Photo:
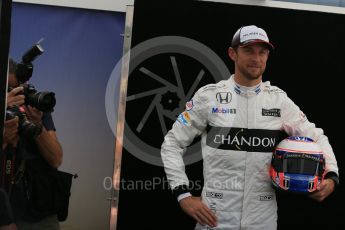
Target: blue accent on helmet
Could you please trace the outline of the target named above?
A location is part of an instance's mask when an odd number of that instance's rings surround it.
[[[310,183],[313,183],[314,181],[314,176],[301,174],[293,174],[285,173],[285,176],[289,177],[289,189],[288,189],[290,192],[305,193],[309,192],[308,189],[310,185]],[[313,187],[318,186],[313,184]]]
[[[314,140],[308,137],[302,136],[291,136],[286,139],[293,140],[301,141],[310,142],[314,142]]]

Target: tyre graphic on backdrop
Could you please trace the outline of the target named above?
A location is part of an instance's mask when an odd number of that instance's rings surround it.
[[[136,157],[148,163],[159,166],[163,166],[160,155],[160,149],[165,135],[171,128],[178,115],[185,109],[185,104],[201,86],[228,78],[230,76],[230,72],[224,63],[211,49],[197,41],[185,37],[171,36],[163,36],[147,40],[132,48],[130,52],[130,60],[128,84],[126,104],[126,117],[124,139],[124,148]],[[121,59],[114,69],[109,79],[106,92],[105,103],[108,122],[114,134],[117,133],[115,129],[117,110],[117,95],[121,70]],[[188,149],[184,156],[185,164],[190,164],[196,162],[201,159],[200,148],[200,139],[196,139]]]

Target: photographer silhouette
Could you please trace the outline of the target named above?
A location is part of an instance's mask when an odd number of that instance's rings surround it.
[[[61,165],[63,152],[60,144],[56,135],[56,129],[51,114],[55,105],[55,94],[51,92],[37,92],[33,86],[25,83],[31,78],[33,66],[31,62],[44,50],[37,44],[23,55],[23,61],[19,64],[10,58],[9,63],[9,72],[8,81],[9,91],[7,95],[7,120],[5,121],[4,152],[2,162],[9,162],[10,167],[2,168],[5,173],[5,177],[0,180],[2,186],[8,194],[13,211],[14,221],[18,229],[40,229],[51,230],[60,229],[58,219],[59,182],[57,168]],[[26,71],[22,70],[26,67]]]

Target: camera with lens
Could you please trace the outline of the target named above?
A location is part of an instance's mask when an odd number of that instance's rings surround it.
[[[16,106],[12,106],[7,108],[6,113],[6,120],[10,120],[16,117],[16,115],[19,119],[18,133],[21,138],[26,139],[33,139],[37,137],[42,131],[42,127],[28,120],[25,111],[23,107]]]
[[[25,97],[25,105],[29,105],[38,109],[43,112],[52,112],[56,103],[55,94],[54,92],[45,91],[41,92],[37,92],[37,91],[33,85],[29,84],[22,84],[19,86],[23,87],[23,93],[22,93]],[[14,88],[10,87],[9,86],[8,91],[9,93]]]
[[[43,112],[51,112],[56,104],[55,93],[51,92],[37,92],[37,91],[33,85],[29,84],[21,84],[20,86],[24,87],[23,93],[25,97],[25,104],[28,105],[32,106],[38,109]]]

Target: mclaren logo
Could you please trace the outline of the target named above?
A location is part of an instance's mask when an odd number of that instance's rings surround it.
[[[226,104],[230,103],[232,98],[232,94],[229,92],[219,92],[216,94],[216,98],[218,102],[222,104]]]

